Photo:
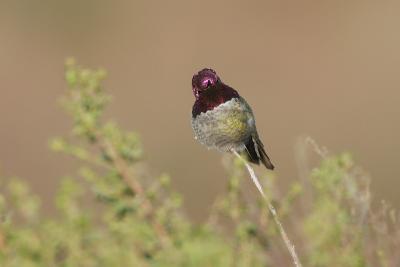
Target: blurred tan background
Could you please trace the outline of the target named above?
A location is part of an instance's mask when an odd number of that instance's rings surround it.
[[[74,162],[67,157],[47,151],[48,137],[63,135],[69,130],[70,121],[56,102],[65,89],[63,78],[63,62],[66,57],[75,56],[81,64],[92,67],[101,66],[110,71],[106,84],[114,99],[106,115],[115,118],[125,129],[136,130],[141,134],[149,164],[156,173],[166,172],[171,174],[177,190],[184,193],[187,209],[198,219],[202,218],[217,194],[225,189],[226,178],[219,153],[207,150],[194,141],[190,124],[191,109],[194,99],[191,90],[191,76],[204,66],[216,69],[223,81],[239,90],[252,106],[255,112],[259,131],[277,168],[276,171],[283,183],[298,179],[294,155],[295,140],[300,135],[310,135],[332,152],[352,151],[356,159],[373,176],[372,189],[376,199],[386,198],[400,208],[399,186],[400,116],[400,1],[353,0],[347,1],[134,1],[78,0],[58,1],[0,0],[0,171],[2,175],[15,175],[27,179],[36,191],[47,199],[52,198],[61,175],[73,173]]]

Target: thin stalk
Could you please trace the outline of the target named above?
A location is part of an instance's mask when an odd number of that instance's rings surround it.
[[[249,173],[252,180],[256,186],[258,190],[262,196],[267,202],[269,210],[272,215],[286,246],[290,253],[294,263],[296,267],[302,267],[301,263],[298,257],[296,252],[295,247],[288,237],[287,233],[286,232],[283,227],[283,226],[278,217],[276,210],[266,196],[258,179],[254,171],[254,170],[248,163],[237,151],[233,150],[233,153],[242,161],[243,161]]]

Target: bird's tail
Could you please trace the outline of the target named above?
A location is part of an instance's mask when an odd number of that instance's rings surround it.
[[[247,156],[249,161],[255,164],[260,164],[260,160],[266,168],[272,170],[274,169],[274,165],[273,165],[264,148],[264,146],[258,136],[252,137],[254,136],[251,136],[245,146],[246,146],[246,150]]]

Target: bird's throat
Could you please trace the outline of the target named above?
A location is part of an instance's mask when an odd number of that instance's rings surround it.
[[[212,110],[222,104],[234,98],[239,97],[239,94],[232,88],[222,83],[211,87],[204,91],[200,93],[193,107],[192,113],[193,117],[195,117],[200,114],[207,111]]]

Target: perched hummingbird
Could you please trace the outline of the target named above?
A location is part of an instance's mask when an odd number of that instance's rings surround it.
[[[196,100],[193,106],[192,113],[192,127],[194,131],[196,139],[209,148],[216,149],[223,152],[233,152],[245,154],[250,162],[257,164],[262,163],[268,169],[273,170],[274,167],[270,160],[258,135],[252,110],[248,103],[239,95],[237,91],[222,82],[214,70],[205,68],[194,75],[192,79],[192,89]]]

